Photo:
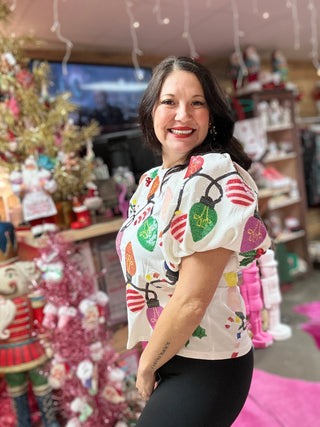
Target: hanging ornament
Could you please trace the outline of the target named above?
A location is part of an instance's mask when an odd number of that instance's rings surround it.
[[[134,275],[136,272],[136,265],[131,242],[129,242],[126,247],[125,250],[125,260],[126,270],[129,281],[131,281],[131,279]]]
[[[138,39],[137,37],[136,30],[138,27],[136,23],[137,21],[135,20],[131,9],[133,5],[132,1],[128,0],[125,0],[126,6],[126,10],[129,18],[130,30],[132,40],[133,44],[132,55],[132,60],[135,70],[136,79],[141,80],[144,78],[144,74],[139,65],[138,59],[138,55],[140,56],[144,53],[139,49],[138,44]]]
[[[70,57],[72,48],[73,48],[73,43],[62,35],[60,25],[58,13],[58,0],[54,0],[53,6],[54,22],[51,28],[51,31],[56,33],[58,39],[64,43],[65,43],[66,47],[66,52],[62,61],[62,70],[64,75],[68,74],[67,73],[67,63]]]
[[[239,37],[241,33],[239,29],[239,15],[236,0],[231,0],[232,9],[233,15],[233,22],[234,38],[234,42],[235,52],[237,56],[240,68],[240,72],[238,74],[238,78],[236,83],[236,87],[237,89],[241,87],[243,78],[248,75],[248,70],[243,60],[243,57],[240,46],[240,42]]]
[[[300,26],[298,17],[297,4],[297,0],[293,0],[291,1],[287,1],[286,4],[287,8],[291,8],[292,12],[293,27],[294,33],[294,49],[296,50],[300,49]]]
[[[229,179],[226,185],[226,195],[232,203],[245,206],[250,206],[254,201],[254,195],[251,189],[238,177],[236,178]]]
[[[194,241],[196,242],[202,239],[213,229],[217,222],[217,214],[213,206],[214,206],[212,200],[208,197],[202,197],[200,202],[194,204],[190,211],[189,220],[192,236]]]
[[[190,19],[189,6],[189,2],[188,0],[184,0],[184,31],[182,35],[182,37],[186,39],[188,43],[190,50],[190,57],[194,59],[199,58],[199,54],[196,52],[193,40],[192,39],[189,28],[190,26]]]
[[[150,217],[146,220],[145,220],[138,230],[138,239],[143,248],[151,252],[153,251],[155,247],[157,242],[158,228],[158,223],[156,219],[152,217]]]
[[[160,181],[158,174],[155,179],[153,181],[152,185],[148,194],[147,198],[149,201],[149,198],[157,191],[158,187],[159,189]]]
[[[310,23],[311,31],[311,45],[312,49],[311,52],[312,62],[317,71],[317,75],[320,76],[320,63],[318,57],[318,47],[317,22],[317,11],[313,0],[308,0],[308,8],[310,12],[310,16],[311,24]]]
[[[185,231],[187,223],[187,214],[180,214],[180,212],[177,212],[175,217],[172,222],[170,228],[172,236],[179,242],[181,243],[183,240],[183,238]]]
[[[170,19],[166,17],[167,18],[162,18],[161,15],[161,11],[160,0],[155,0],[155,4],[156,3],[153,9],[153,13],[155,13],[157,18],[157,23],[161,25],[167,25],[170,23]]]
[[[249,218],[245,226],[242,240],[240,250],[242,253],[254,250],[259,247],[264,240],[267,234],[267,231],[264,224],[260,218],[254,216]]]
[[[184,179],[194,174],[201,169],[202,165],[203,165],[204,161],[203,157],[199,156],[193,156],[188,166]]]
[[[145,304],[145,300],[144,298],[139,292],[128,285],[126,292],[126,296],[127,306],[130,311],[133,312],[141,311],[144,308]]]
[[[150,324],[153,329],[154,329],[155,326],[158,319],[160,315],[163,310],[163,308],[164,307],[160,306],[159,301],[157,298],[154,298],[147,300],[147,307],[148,305],[147,312],[147,317]]]

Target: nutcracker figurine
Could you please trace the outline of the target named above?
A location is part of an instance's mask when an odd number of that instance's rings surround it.
[[[259,275],[259,269],[255,261],[252,265],[242,270],[242,276],[243,282],[239,288],[245,302],[247,315],[248,314],[249,328],[253,335],[252,340],[253,346],[256,348],[265,348],[273,344],[273,336],[269,333],[263,331],[262,324],[261,311],[264,306],[262,296],[261,281]]]
[[[43,298],[35,292],[31,293],[32,282],[38,279],[40,274],[33,262],[19,260],[17,256],[17,243],[13,225],[8,222],[0,222],[0,373],[5,375],[9,393],[12,399],[16,414],[18,427],[31,427],[31,417],[28,402],[29,379],[37,400],[44,427],[58,427],[59,425],[56,419],[51,394],[51,390],[46,377],[41,374],[40,370],[42,365],[46,362],[48,357],[45,349],[40,342],[40,334],[43,308],[44,304]]]

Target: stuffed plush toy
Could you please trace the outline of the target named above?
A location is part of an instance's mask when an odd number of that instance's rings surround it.
[[[44,346],[40,343],[44,301],[40,294],[31,291],[33,281],[39,280],[40,274],[33,262],[19,260],[17,256],[17,245],[13,225],[8,222],[0,222],[0,373],[5,375],[9,393],[13,402],[19,427],[31,427],[31,417],[28,402],[28,396],[29,380],[32,384],[32,388],[37,400],[44,427],[58,427],[59,425],[56,419],[51,394],[51,390],[46,377],[40,373],[42,365],[47,361],[48,357]]]

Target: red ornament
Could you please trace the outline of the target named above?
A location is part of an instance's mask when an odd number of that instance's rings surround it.
[[[190,161],[188,168],[184,177],[185,178],[186,178],[194,174],[199,170],[200,170],[204,162],[204,161],[203,157],[199,156],[193,156]]]
[[[30,72],[25,69],[22,70],[16,74],[16,78],[18,82],[24,89],[28,89],[33,84],[33,80],[34,80],[33,76]]]

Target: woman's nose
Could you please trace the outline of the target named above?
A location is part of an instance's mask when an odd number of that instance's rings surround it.
[[[190,117],[190,110],[188,106],[189,105],[184,104],[180,104],[177,106],[176,115],[176,120],[182,120],[186,119]]]

